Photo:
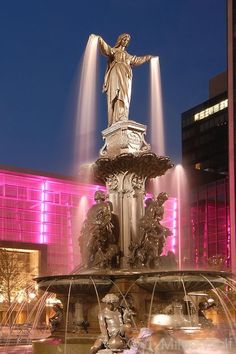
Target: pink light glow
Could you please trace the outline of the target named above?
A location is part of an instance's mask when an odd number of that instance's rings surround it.
[[[182,217],[181,210],[182,207],[186,200],[186,193],[188,184],[187,181],[186,175],[183,167],[180,164],[175,167],[176,187],[177,191],[178,209],[178,257],[179,269],[183,268],[182,267],[182,247],[183,247],[182,243],[181,222]]]
[[[172,245],[171,251],[175,253],[176,251],[175,246],[176,248],[176,238],[177,234],[176,229],[177,210],[177,202],[176,198],[172,198],[174,199],[173,202],[173,219],[172,217],[173,223],[172,232],[173,234],[171,240],[172,238],[172,240],[171,247]]]
[[[99,189],[105,191],[105,188],[97,185],[80,184],[74,181],[25,173],[14,171],[0,170],[0,240],[17,243],[22,247],[22,243],[41,244],[47,244],[47,259],[49,272],[55,273],[70,273],[72,267],[77,265],[80,259],[78,239],[80,229],[85,218],[88,209],[94,202],[94,192]],[[176,227],[177,209],[177,202],[176,198],[169,198],[165,204],[165,212],[162,224],[171,229],[174,235],[167,238],[166,246],[164,251],[166,255],[169,249],[174,251],[178,236],[178,231]]]
[[[166,242],[166,244],[164,248],[163,254],[167,254],[168,251],[172,251],[172,252],[176,253],[176,240],[178,236],[177,227],[176,228],[177,222],[177,218],[178,212],[177,208],[178,204],[177,203],[177,199],[169,196],[169,199],[166,201],[165,206],[165,210],[164,217],[162,223],[165,227],[168,227],[172,232],[172,236],[167,237]]]
[[[45,206],[46,195],[47,183],[48,182],[44,181],[41,186],[41,209],[40,222],[41,220],[40,227],[40,243],[47,243],[48,239],[47,241],[46,233],[47,231],[46,220],[47,219],[46,212],[46,204]]]
[[[20,248],[24,247],[24,243],[37,245],[42,244],[47,244],[47,259],[49,272],[65,273],[69,273],[72,269],[74,261],[79,262],[74,258],[74,245],[78,245],[79,231],[77,225],[77,217],[79,213],[81,220],[85,218],[86,214],[77,212],[79,204],[87,204],[84,208],[84,213],[86,213],[87,208],[94,202],[94,194],[97,189],[105,190],[104,187],[96,185],[80,184],[74,181],[51,177],[44,177],[40,175],[26,173],[15,171],[2,170],[0,172],[0,239],[3,241],[18,243]]]
[[[229,248],[230,244],[229,223],[229,213],[224,200],[217,200],[215,196],[213,198],[211,192],[216,192],[215,185],[209,187],[208,192],[209,196],[211,193],[211,198],[208,200],[200,200],[191,207],[192,232],[193,236],[193,248],[195,249],[194,260],[196,264],[202,265],[209,258],[216,255],[222,255],[229,263],[230,252]]]

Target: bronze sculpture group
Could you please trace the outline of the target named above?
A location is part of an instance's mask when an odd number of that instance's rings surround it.
[[[80,239],[79,240],[84,267],[105,268],[118,268],[120,264],[120,259],[122,255],[119,244],[119,226],[116,215],[113,212],[113,207],[111,202],[106,199],[106,194],[102,191],[96,191],[94,197],[96,204],[91,207],[88,212],[81,231]],[[138,236],[136,241],[130,243],[130,255],[128,261],[131,267],[140,268],[144,267],[149,268],[161,268],[163,261],[165,266],[173,267],[176,263],[174,255],[169,251],[167,256],[161,256],[166,238],[172,234],[170,230],[161,224],[164,214],[164,203],[168,198],[168,194],[161,192],[156,199],[150,198],[146,200],[145,214],[140,220],[138,226]]]
[[[106,194],[102,191],[95,191],[95,195],[94,197],[96,204],[91,207],[88,212],[82,228],[79,240],[83,263],[84,267],[107,268],[117,268],[119,265],[121,252],[118,242],[119,232],[117,219],[115,214],[113,214],[113,207],[111,202],[107,200]]]
[[[130,266],[140,268],[140,267],[159,268],[160,266],[161,258],[160,257],[162,253],[166,238],[172,234],[170,230],[159,223],[163,219],[164,213],[164,208],[163,204],[168,198],[168,194],[163,192],[158,195],[156,199],[152,198],[147,199],[146,202],[145,215],[140,219],[138,227],[138,237],[137,241],[131,243],[130,248],[131,254],[129,260]]]

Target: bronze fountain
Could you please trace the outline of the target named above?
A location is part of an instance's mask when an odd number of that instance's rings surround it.
[[[146,186],[149,179],[164,175],[167,170],[173,167],[169,157],[157,155],[151,151],[151,147],[145,140],[146,126],[129,119],[129,110],[131,94],[132,67],[150,61],[152,56],[137,57],[129,54],[126,49],[131,37],[127,34],[121,34],[113,48],[99,36],[97,38],[99,47],[103,55],[108,56],[108,66],[105,74],[104,89],[107,95],[108,109],[108,127],[102,133],[104,144],[99,153],[99,158],[93,163],[93,173],[96,180],[106,185],[107,194],[99,190],[94,195],[95,203],[90,209],[84,222],[79,240],[82,258],[82,265],[71,274],[39,277],[37,281],[39,289],[56,293],[63,305],[61,320],[53,328],[51,336],[43,341],[33,342],[34,353],[56,353],[56,347],[67,348],[68,352],[89,353],[107,353],[128,352],[133,345],[132,338],[134,332],[138,333],[136,337],[142,341],[151,336],[150,324],[154,315],[162,314],[178,321],[173,321],[168,327],[201,329],[197,312],[183,298],[191,292],[202,291],[225,284],[227,273],[216,271],[179,270],[174,253],[162,254],[166,238],[171,236],[171,231],[162,225],[164,205],[169,196],[162,190],[157,196],[145,200]],[[168,305],[172,310],[167,311]],[[191,310],[195,317],[190,315]],[[68,302],[68,292],[70,297]]]

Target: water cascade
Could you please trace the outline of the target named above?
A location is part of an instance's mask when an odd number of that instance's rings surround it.
[[[160,155],[165,155],[165,145],[164,124],[163,107],[161,78],[160,63],[159,57],[153,57],[150,62],[150,81],[151,115],[151,142],[152,150],[156,153]]]
[[[189,197],[188,184],[186,173],[182,165],[179,164],[170,170],[163,176],[156,178],[152,181],[151,180],[151,185],[150,189],[156,196],[160,191],[165,190],[169,196],[176,199],[176,221],[175,227],[172,232],[176,232],[177,237],[176,242],[177,249],[175,253],[178,255],[178,261],[179,269],[181,269],[183,265],[182,263],[183,261],[182,248],[183,250],[182,232],[183,218],[186,208],[186,204]]]
[[[77,160],[77,172],[80,165],[84,163],[88,163],[92,161],[96,155],[95,148],[95,139],[94,139],[96,127],[96,110],[97,74],[97,66],[98,62],[97,47],[98,41],[96,37],[90,37],[85,50],[81,68],[79,90],[76,114],[76,126],[75,147],[76,151],[75,153]]]

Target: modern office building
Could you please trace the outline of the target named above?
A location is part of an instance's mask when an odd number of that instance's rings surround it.
[[[187,172],[191,191],[190,196],[189,215],[187,219],[187,226],[188,234],[192,241],[190,253],[189,257],[194,260],[195,265],[205,267],[208,263],[212,261],[212,257],[217,257],[219,262],[223,262],[226,266],[230,266],[230,251],[231,247],[230,230],[229,203],[228,162],[228,106],[227,77],[226,73],[222,73],[209,81],[209,99],[182,114],[182,143],[183,165]]]
[[[227,78],[222,74],[211,81],[209,99],[201,104],[182,114],[182,131],[183,163],[188,172],[192,194],[189,221],[189,233],[193,240],[192,256],[196,263],[201,263],[201,257],[206,260],[215,254],[227,258],[227,263],[233,271],[236,271],[236,181],[235,149],[236,139],[235,133],[236,123],[236,49],[236,0],[227,0]]]
[[[227,0],[227,8],[228,26],[227,30],[228,36],[228,107],[229,147],[228,153],[229,159],[229,174],[230,216],[231,247],[231,260],[232,270],[236,272],[236,217],[235,213],[236,207],[236,182],[235,178],[236,174],[235,167],[236,169],[235,160],[235,151],[236,138],[235,134],[236,120],[236,94],[235,96],[236,88],[236,0]]]
[[[204,177],[204,172],[209,172],[206,177],[215,180],[215,178],[224,178],[228,173],[228,109],[227,86],[227,82],[226,73],[223,73],[210,80],[209,89],[209,99],[182,114],[182,143],[183,165],[186,166],[194,171],[196,170],[201,172]],[[203,176],[203,184],[205,182]]]

